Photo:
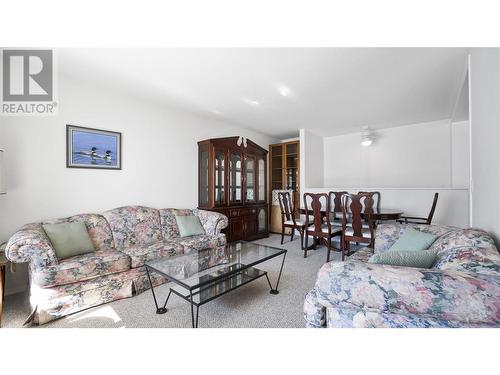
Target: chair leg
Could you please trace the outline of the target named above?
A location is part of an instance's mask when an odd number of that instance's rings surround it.
[[[345,257],[344,253],[345,245],[345,241],[343,236],[342,235],[341,242],[341,249],[342,261],[344,261]]]
[[[309,237],[307,233],[307,230],[305,233],[305,245],[303,249],[304,251],[304,258],[307,258],[308,240],[308,236]]]
[[[290,241],[293,241],[294,234],[295,228],[292,228],[291,231],[291,236]]]
[[[332,237],[328,237],[327,254],[327,264],[330,260],[331,244]]]
[[[281,244],[283,244],[284,238],[285,228],[283,224],[282,228],[281,239]]]
[[[351,255],[350,250],[351,247],[350,242],[347,242],[347,256],[350,256]]]
[[[304,247],[304,231],[302,230],[298,233],[300,234],[301,248],[303,251]]]

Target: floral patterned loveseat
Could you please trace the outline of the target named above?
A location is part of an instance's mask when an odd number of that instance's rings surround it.
[[[500,327],[500,256],[492,238],[484,231],[477,229],[462,229],[450,227],[429,225],[411,225],[414,229],[434,234],[437,238],[430,248],[438,250],[436,261],[432,269],[422,269],[366,263],[372,253],[371,249],[364,248],[355,253],[346,262],[329,262],[320,269],[315,286],[305,297],[304,312],[307,327]],[[382,224],[377,227],[375,246],[375,253],[387,251],[410,224]]]
[[[18,263],[29,262],[30,284],[30,296],[33,312],[28,320],[36,324],[42,324],[72,313],[115,300],[130,297],[145,290],[150,286],[143,262],[153,259],[196,251],[209,251],[208,256],[202,258],[214,263],[224,262],[226,238],[221,232],[228,224],[227,218],[219,213],[193,209],[157,209],[139,206],[127,206],[110,210],[100,214],[82,214],[60,219],[25,225],[11,237],[6,247],[6,256],[10,261]],[[66,259],[58,260],[50,241],[43,229],[42,224],[49,223],[76,222],[84,222],[96,251]],[[175,215],[198,215],[207,234],[180,238]],[[160,275],[152,273],[152,281],[155,286],[167,281]]]

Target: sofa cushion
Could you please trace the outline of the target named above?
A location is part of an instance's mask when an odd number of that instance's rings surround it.
[[[143,266],[145,262],[151,260],[163,257],[171,256],[176,255],[183,254],[184,250],[183,246],[172,241],[161,241],[156,243],[147,245],[140,245],[132,246],[122,249],[121,251],[129,256],[131,260],[131,267],[135,268]]]
[[[436,239],[437,237],[434,235],[413,229],[414,228],[408,227],[405,231],[389,249],[389,251],[412,251],[425,250],[429,248]]]
[[[186,215],[182,216],[175,216],[177,225],[179,230],[179,236],[183,238],[183,237],[187,237],[206,234],[204,229],[198,217],[193,215]]]
[[[85,223],[81,222],[75,222],[71,223],[67,222],[66,223],[50,224],[44,224],[43,228],[49,238],[59,260],[93,252],[96,251],[89,237]]]
[[[116,249],[121,250],[129,247],[142,246],[156,243],[162,240],[162,235],[160,225],[160,218],[158,210],[151,208],[139,206],[127,206],[104,212],[103,215],[107,220],[112,231]]]
[[[391,251],[375,254],[368,260],[368,263],[383,264],[396,266],[420,268],[428,269],[432,267],[436,259],[436,250],[418,250],[416,251]]]
[[[179,230],[176,219],[176,216],[189,216],[193,215],[193,211],[189,209],[181,209],[167,208],[165,209],[160,209],[159,212],[161,223],[161,227],[163,238],[166,240],[179,237],[180,235]]]
[[[97,277],[124,271],[130,269],[130,258],[126,255],[117,251],[98,251],[81,255],[61,260],[56,265],[40,268],[32,268],[31,275],[33,284],[44,287],[58,286],[91,279]]]
[[[448,233],[458,230],[459,228],[435,225],[413,224],[407,224],[390,223],[386,224],[382,224],[378,225],[376,230],[375,253],[387,251],[405,231],[408,228],[412,228],[416,230],[434,235],[439,238]]]
[[[79,222],[85,223],[88,234],[94,246],[95,250],[110,250],[114,249],[114,244],[113,237],[110,226],[104,216],[97,214],[80,214],[69,217],[44,221],[42,224],[51,224]]]

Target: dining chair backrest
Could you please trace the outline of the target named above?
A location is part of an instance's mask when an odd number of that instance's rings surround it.
[[[322,210],[324,210],[326,220],[326,224],[329,229],[329,233],[331,233],[330,212],[330,203],[328,194],[324,193],[304,193],[303,197],[304,205],[306,212],[305,221],[308,234],[309,233],[320,236],[324,234],[322,230],[323,221],[323,217]],[[310,227],[311,221],[310,214],[312,211],[312,227]]]
[[[335,216],[338,214],[342,215],[342,197],[344,194],[348,194],[348,192],[346,191],[330,191],[329,194],[329,200],[330,202],[334,221],[337,217]]]
[[[279,192],[278,197],[282,218],[283,221],[288,221],[292,220],[295,225],[295,209],[292,202],[290,193],[288,192]]]
[[[436,192],[434,195],[433,202],[431,209],[428,216],[426,224],[429,225],[431,224],[433,218],[437,203],[438,199],[439,193]]]
[[[380,210],[380,201],[381,195],[379,191],[371,192],[361,191],[357,193],[360,194],[367,194],[368,198],[364,200],[364,208],[363,213],[368,213],[371,211],[372,213],[375,207],[377,211]]]
[[[352,228],[353,233],[352,234],[353,237],[363,237],[363,221],[371,221],[369,220],[364,220],[362,214],[364,213],[363,208],[366,203],[366,200],[370,198],[369,194],[363,193],[356,194],[347,194],[343,195],[342,200],[342,207],[343,211],[342,224],[344,230],[346,230],[348,225],[349,211],[350,213],[350,224],[349,224]]]

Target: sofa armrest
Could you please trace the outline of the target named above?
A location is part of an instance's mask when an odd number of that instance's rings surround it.
[[[314,291],[316,300],[311,303],[325,307],[355,308],[366,311],[388,312],[403,315],[408,314],[435,319],[459,321],[468,324],[500,324],[500,276],[431,269],[422,269],[373,264],[356,261],[350,261],[342,263],[332,262],[326,264],[320,269]]]
[[[43,230],[41,224],[30,224],[24,226],[9,239],[5,249],[5,254],[8,260],[15,263],[23,263],[30,262],[32,268],[39,268],[59,264],[54,250],[50,241]]]
[[[220,234],[221,230],[228,226],[228,218],[224,215],[220,213],[213,211],[201,210],[197,209],[192,212],[201,219],[200,220],[207,234],[212,235],[216,235]]]

